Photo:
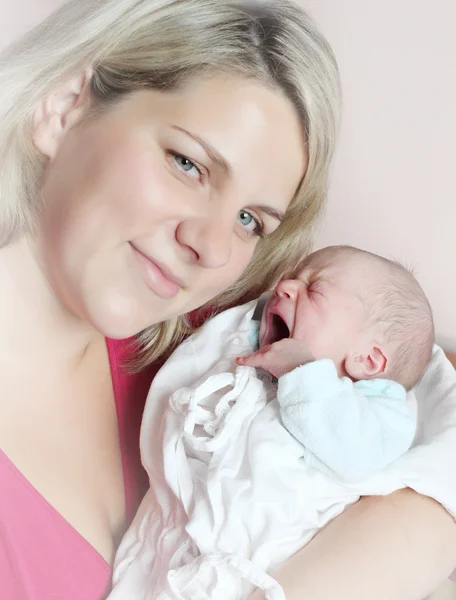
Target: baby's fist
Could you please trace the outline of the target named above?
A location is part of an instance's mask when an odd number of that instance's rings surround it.
[[[251,355],[246,357],[239,357],[236,362],[240,365],[261,368],[267,371],[275,377],[278,378],[290,372],[296,368],[314,360],[307,346],[304,342],[291,338],[285,338],[277,342],[263,347]]]

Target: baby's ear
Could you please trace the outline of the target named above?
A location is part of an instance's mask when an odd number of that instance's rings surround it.
[[[356,381],[370,379],[384,376],[386,372],[389,358],[387,351],[381,345],[373,345],[363,353],[353,352],[348,355],[345,360],[345,369],[350,378]]]

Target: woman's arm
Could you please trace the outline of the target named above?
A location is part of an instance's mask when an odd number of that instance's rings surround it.
[[[302,550],[285,565],[277,577],[283,587],[288,600],[420,600],[434,590],[456,567],[456,521],[434,500],[424,497],[409,489],[403,489],[385,497],[365,497],[329,524]],[[456,367],[456,354],[447,354],[450,360]],[[259,600],[264,597],[259,593],[252,595],[252,600]]]
[[[290,560],[279,574],[278,579],[283,587],[288,600],[420,600],[437,587],[456,568],[456,522],[437,502],[407,489],[393,493],[389,496],[364,498],[332,522],[317,535],[312,542]],[[259,594],[254,600],[262,598]]]
[[[456,353],[452,353],[446,352],[446,355],[447,357],[450,361],[455,369],[456,369]]]

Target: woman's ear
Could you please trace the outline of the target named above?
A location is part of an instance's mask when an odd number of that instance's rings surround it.
[[[80,119],[90,101],[90,82],[92,75],[91,68],[72,78],[44,99],[40,106],[34,111],[32,125],[32,139],[35,146],[39,151],[49,158],[54,158],[66,134]]]
[[[368,348],[365,353],[352,353],[347,356],[345,360],[345,370],[351,379],[356,381],[370,379],[385,376],[389,359],[388,353],[384,347],[375,344]]]

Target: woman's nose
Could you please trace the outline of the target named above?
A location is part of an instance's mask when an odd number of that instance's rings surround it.
[[[280,281],[275,290],[275,295],[281,298],[288,298],[295,301],[298,296],[301,285],[302,287],[302,282],[298,280],[294,279],[288,279]]]
[[[178,226],[176,232],[176,238],[179,244],[186,252],[191,261],[196,263],[206,268],[216,269],[225,266],[230,260],[232,252],[233,234],[233,224],[224,214],[220,214],[212,218],[202,217],[196,217],[184,220]]]

